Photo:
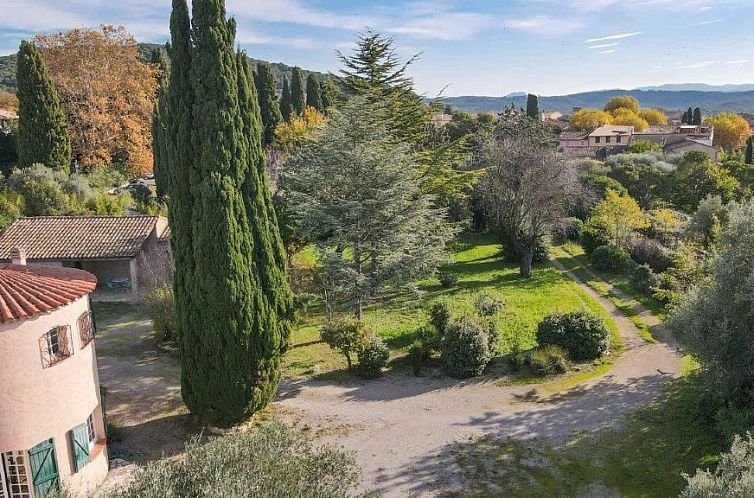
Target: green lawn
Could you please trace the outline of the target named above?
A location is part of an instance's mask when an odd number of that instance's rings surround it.
[[[540,440],[525,442],[489,437],[470,443],[459,444],[452,450],[465,478],[476,491],[453,496],[465,497],[501,497],[524,498],[545,497],[622,496],[628,498],[664,498],[677,496],[685,484],[682,473],[693,474],[696,468],[708,468],[716,465],[718,453],[725,450],[725,443],[697,413],[698,381],[695,372],[672,382],[661,400],[644,407],[625,418],[625,423],[619,429],[604,429],[592,434],[578,434],[563,442]]]
[[[367,307],[364,316],[365,322],[384,339],[392,352],[394,367],[398,367],[414,339],[414,330],[428,320],[428,310],[434,302],[446,300],[458,314],[474,313],[474,304],[480,292],[484,292],[506,302],[506,308],[498,317],[501,339],[501,354],[507,353],[512,345],[517,343],[527,350],[535,345],[535,329],[540,320],[550,313],[585,308],[603,317],[611,330],[614,350],[619,350],[621,345],[616,325],[600,305],[576,284],[548,264],[536,266],[532,280],[523,280],[518,275],[518,265],[504,263],[499,256],[499,247],[490,236],[482,235],[468,235],[458,244],[453,253],[453,262],[442,270],[458,274],[459,284],[453,289],[443,289],[436,278],[424,280],[401,289],[395,289]],[[291,350],[286,356],[284,363],[284,375],[293,376],[331,372],[345,368],[345,361],[319,341],[319,328],[326,319],[322,310],[314,307],[294,330]],[[314,261],[314,255],[308,249],[298,261]]]

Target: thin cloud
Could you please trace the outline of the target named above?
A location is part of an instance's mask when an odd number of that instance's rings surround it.
[[[493,17],[481,14],[458,12],[449,12],[431,16],[425,16],[408,20],[396,26],[386,28],[388,32],[409,35],[422,38],[449,40],[469,39],[479,32],[494,27],[495,21]]]
[[[589,44],[598,42],[616,40],[624,39],[634,37],[643,33],[641,32],[629,32],[617,34],[585,40],[585,43]]]
[[[504,27],[509,29],[537,34],[550,36],[571,33],[581,28],[583,25],[579,20],[555,19],[548,16],[539,15],[534,17],[525,19],[512,19],[505,22]]]
[[[598,52],[600,54],[608,54],[616,52],[615,48],[610,50],[606,50]]]
[[[698,26],[709,25],[723,22],[725,20],[721,19],[716,19],[714,20],[698,22],[696,25]]]
[[[594,45],[587,47],[589,49],[601,49],[618,46],[619,45],[618,41],[613,43],[609,43]]]
[[[709,61],[703,61],[695,63],[690,64],[676,63],[677,66],[681,69],[694,69],[707,67],[719,64],[722,62],[718,60],[711,60]]]
[[[734,60],[726,61],[725,64],[728,65],[735,65],[748,63],[751,61],[748,59],[740,59],[738,60]]]

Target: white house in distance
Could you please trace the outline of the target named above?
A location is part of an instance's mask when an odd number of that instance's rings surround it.
[[[41,498],[50,490],[64,488],[76,496],[83,496],[94,490],[107,476],[108,462],[94,340],[95,330],[89,306],[89,295],[96,287],[96,278],[88,272],[72,268],[27,266],[23,250],[15,249],[11,264],[0,265],[0,498]]]

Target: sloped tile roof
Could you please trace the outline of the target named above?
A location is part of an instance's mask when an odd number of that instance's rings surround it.
[[[94,275],[85,271],[71,268],[33,266],[9,264],[0,266],[0,323],[4,323],[22,318],[35,316],[61,307],[93,291],[96,286],[96,279]]]
[[[0,237],[0,260],[9,260],[12,247],[24,248],[28,260],[75,260],[98,259],[129,258],[135,257],[154,228],[158,218],[151,216],[55,216],[51,217],[31,217],[17,219]]]

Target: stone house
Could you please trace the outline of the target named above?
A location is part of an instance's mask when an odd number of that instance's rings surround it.
[[[168,225],[165,218],[154,216],[52,216],[48,217],[27,217],[16,220],[0,237],[0,261],[8,261],[13,247],[24,249],[30,266],[59,266],[86,270],[97,277],[98,285],[91,298],[96,301],[137,301],[143,293],[154,285],[167,281],[172,271],[172,258],[170,250]]]

